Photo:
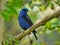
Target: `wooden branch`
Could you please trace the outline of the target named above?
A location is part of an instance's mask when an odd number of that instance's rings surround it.
[[[60,15],[60,10],[58,10],[58,11],[52,14],[53,15],[48,15],[42,19],[36,24],[33,25],[23,33],[21,33],[18,35],[13,38],[15,38],[19,40],[20,39],[21,39],[29,33],[30,33],[35,29],[41,26],[42,25],[43,25],[50,20]]]

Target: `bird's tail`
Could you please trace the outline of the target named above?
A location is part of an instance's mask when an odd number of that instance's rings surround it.
[[[37,41],[37,39],[38,39],[36,35],[37,32],[34,30],[33,33]]]

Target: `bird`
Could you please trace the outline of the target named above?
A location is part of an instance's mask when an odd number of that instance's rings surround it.
[[[28,11],[28,8],[25,7],[21,9],[19,13],[18,20],[20,26],[24,31],[31,27],[33,24],[30,18],[27,13],[28,13],[29,9]],[[37,36],[36,35],[37,31],[35,30],[31,32],[34,34],[34,35],[37,41]]]

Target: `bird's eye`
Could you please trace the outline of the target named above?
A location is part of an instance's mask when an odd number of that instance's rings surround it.
[[[25,11],[27,10],[22,10]]]

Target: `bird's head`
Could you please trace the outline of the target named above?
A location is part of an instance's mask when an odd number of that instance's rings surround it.
[[[26,15],[28,11],[28,8],[25,7],[21,9],[20,14],[21,15]]]
[[[22,11],[26,12],[27,13],[28,12],[28,8],[24,7],[23,9],[22,7]]]

